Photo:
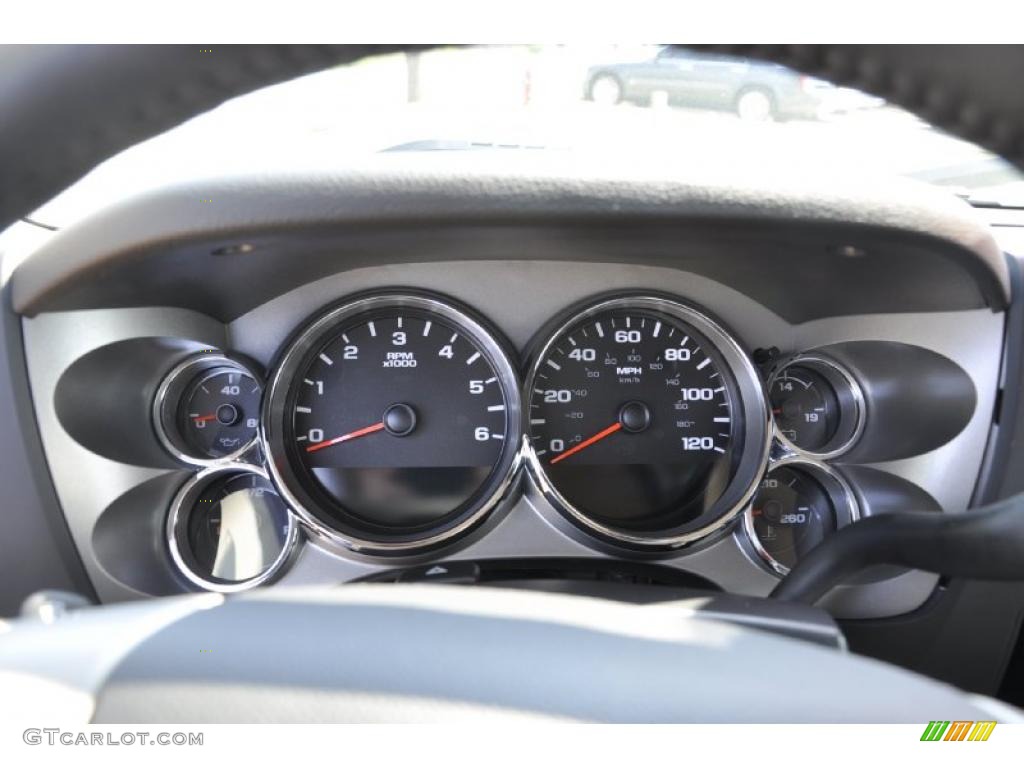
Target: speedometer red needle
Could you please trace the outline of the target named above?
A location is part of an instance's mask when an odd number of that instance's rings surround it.
[[[312,452],[337,444],[355,439],[381,430],[385,428],[384,422],[379,422],[370,426],[330,439],[310,445],[306,449],[307,452]]]
[[[571,448],[563,452],[551,460],[550,464],[555,464],[577,453],[623,428],[620,422],[616,423],[601,431]]]
[[[213,414],[208,414],[208,415],[192,417],[194,421],[198,423],[200,422],[204,422],[218,418],[215,413]]]

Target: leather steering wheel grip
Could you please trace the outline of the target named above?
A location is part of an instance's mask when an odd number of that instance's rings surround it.
[[[24,621],[4,636],[0,648],[0,719],[6,706],[20,719],[130,723],[297,722],[579,721],[592,722],[927,722],[937,710],[950,719],[1018,721],[1022,714],[993,700],[963,694],[954,688],[882,663],[785,637],[710,620],[682,618],[680,604],[633,605],[590,598],[482,587],[386,584],[338,588],[258,590],[229,598],[210,594],[83,609],[53,625]]]
[[[215,46],[210,49],[192,46],[0,46],[0,170],[0,229],[25,216],[112,155],[232,98],[263,86],[371,55],[423,48],[409,45],[267,45]],[[1024,89],[1019,88],[1019,75],[1024,69],[1024,46],[737,45],[696,47],[772,61],[873,93],[910,109],[937,126],[982,145],[1024,168]]]

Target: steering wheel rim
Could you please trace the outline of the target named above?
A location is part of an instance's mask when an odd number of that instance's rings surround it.
[[[458,720],[632,722],[927,722],[936,712],[963,720],[1015,719],[1021,716],[993,702],[871,659],[852,656],[817,645],[692,616],[692,605],[676,602],[639,606],[596,599],[494,588],[389,584],[347,586],[340,589],[270,589],[230,597],[207,594],[80,610],[53,626],[23,622],[0,641],[0,718],[6,706],[19,718],[64,716],[96,722],[427,722]]]

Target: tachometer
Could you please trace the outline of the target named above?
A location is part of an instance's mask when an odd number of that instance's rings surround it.
[[[272,471],[298,513],[320,532],[352,548],[385,551],[419,548],[444,541],[469,527],[491,509],[510,480],[517,453],[520,418],[517,379],[503,344],[475,316],[446,302],[415,294],[386,294],[351,302],[315,320],[293,343],[278,366],[269,394],[265,437],[272,460]]]
[[[665,297],[626,296],[601,302],[569,318],[538,348],[527,383],[529,436],[532,469],[554,505],[587,530],[622,543],[675,547],[685,545],[722,527],[739,512],[767,458],[767,415],[761,386],[752,364],[730,335],[703,313]]]

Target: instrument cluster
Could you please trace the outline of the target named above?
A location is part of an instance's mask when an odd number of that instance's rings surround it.
[[[233,592],[273,580],[289,565],[304,537],[368,560],[443,554],[500,518],[527,475],[551,508],[553,524],[592,547],[627,557],[657,558],[712,543],[732,531],[749,557],[773,575],[782,575],[815,544],[861,514],[857,492],[832,462],[856,446],[866,423],[868,407],[856,374],[824,353],[812,352],[759,364],[729,329],[703,309],[670,295],[646,291],[597,296],[563,312],[535,335],[520,363],[512,346],[486,318],[458,302],[432,293],[400,290],[357,295],[312,315],[281,349],[264,384],[253,363],[212,350],[188,357],[166,375],[153,403],[154,429],[171,457],[198,470],[174,498],[166,523],[167,548],[176,567],[195,588]]]

